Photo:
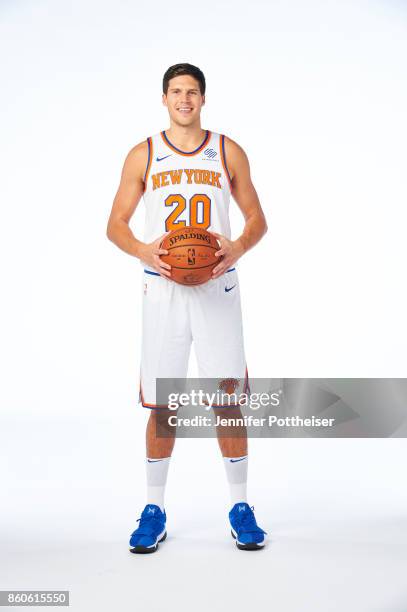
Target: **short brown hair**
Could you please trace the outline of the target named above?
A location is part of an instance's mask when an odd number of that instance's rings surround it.
[[[202,71],[197,67],[188,63],[180,63],[172,66],[168,68],[164,75],[163,80],[163,93],[167,95],[170,78],[171,79],[177,76],[186,75],[191,75],[198,81],[201,95],[205,95],[206,86],[205,77]]]

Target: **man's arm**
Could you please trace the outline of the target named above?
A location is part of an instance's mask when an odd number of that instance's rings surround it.
[[[232,190],[232,195],[243,214],[245,221],[243,233],[237,240],[232,241],[223,236],[216,234],[221,244],[221,249],[214,254],[218,256],[224,255],[223,260],[214,268],[212,278],[216,278],[220,276],[261,239],[267,230],[267,224],[258,196],[251,179],[249,161],[243,149],[234,141],[225,136],[225,150],[228,167],[231,176]]]
[[[107,227],[107,237],[123,251],[144,261],[163,276],[170,276],[169,271],[171,267],[160,259],[159,254],[167,254],[166,250],[158,248],[163,236],[162,236],[150,244],[146,244],[135,237],[129,226],[130,220],[144,192],[144,174],[148,157],[148,143],[144,141],[133,148],[126,157],[123,168],[119,187],[114,200]]]

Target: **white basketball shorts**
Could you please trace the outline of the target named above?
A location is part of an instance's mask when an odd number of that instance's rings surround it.
[[[247,371],[244,346],[238,274],[236,268],[231,268],[220,277],[198,286],[185,286],[161,277],[158,273],[144,269],[142,282],[143,286],[142,345],[140,371],[140,388],[139,399],[143,406],[149,408],[168,408],[165,404],[158,405],[156,399],[156,378],[186,378],[191,345],[193,341],[198,367],[198,375],[200,379],[238,379],[243,382],[239,391],[245,393],[247,386]]]

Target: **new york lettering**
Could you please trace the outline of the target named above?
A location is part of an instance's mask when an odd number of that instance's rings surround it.
[[[221,173],[213,171],[197,169],[180,169],[178,170],[174,170],[159,172],[152,175],[152,182],[153,190],[163,187],[173,185],[178,185],[182,182],[189,184],[207,184],[222,189],[220,182]]]

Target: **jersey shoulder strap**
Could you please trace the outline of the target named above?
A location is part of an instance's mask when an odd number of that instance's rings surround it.
[[[151,137],[147,137],[148,153],[146,166],[143,180],[144,182],[144,191],[145,191],[148,179],[148,178],[152,163],[153,150],[153,146],[152,137],[150,136]]]

